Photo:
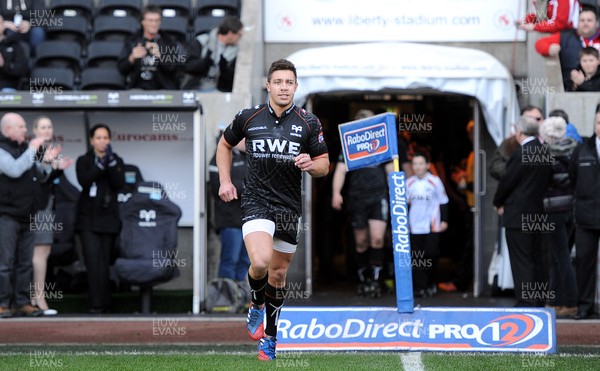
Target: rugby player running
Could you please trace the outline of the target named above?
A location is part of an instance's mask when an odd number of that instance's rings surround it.
[[[321,124],[317,117],[294,104],[293,99],[298,86],[296,67],[288,60],[278,60],[272,63],[268,72],[266,86],[269,97],[268,102],[239,112],[224,132],[217,147],[217,162],[220,184],[219,195],[223,201],[228,202],[238,197],[237,191],[230,179],[232,148],[245,137],[248,169],[244,182],[245,187],[241,196],[242,217],[244,242],[251,262],[248,275],[252,298],[246,326],[252,340],[258,340],[258,359],[267,361],[276,359],[277,323],[285,295],[285,286],[287,270],[296,250],[300,229],[302,225],[301,182],[303,171],[316,178],[327,175],[329,168],[329,160]],[[266,311],[266,325],[263,324]]]

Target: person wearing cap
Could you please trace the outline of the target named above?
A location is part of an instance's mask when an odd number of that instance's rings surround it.
[[[568,168],[569,158],[578,144],[576,140],[567,135],[566,122],[562,117],[552,116],[544,121],[540,128],[540,133],[551,157],[553,174],[552,180],[546,192],[544,200],[544,210],[548,216],[548,223],[553,226],[546,241],[548,250],[549,278],[549,301],[548,306],[554,307],[557,317],[571,317],[576,314],[577,306],[577,288],[574,269],[571,261],[569,240],[574,230],[573,203],[573,187],[569,179]]]
[[[575,139],[578,143],[582,143],[583,140],[574,124],[570,122],[568,114],[564,110],[560,109],[554,109],[549,113],[548,117],[555,117],[555,116],[563,118],[567,124],[566,127],[566,132],[565,136]]]

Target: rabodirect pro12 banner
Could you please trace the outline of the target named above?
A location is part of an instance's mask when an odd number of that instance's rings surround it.
[[[416,308],[412,314],[399,313],[392,307],[284,307],[281,311],[278,326],[278,351],[329,350],[413,350],[436,351],[478,351],[552,353],[556,353],[555,311],[547,308],[481,308],[447,307]]]
[[[391,161],[393,156],[397,155],[396,116],[392,113],[384,113],[378,115],[338,125],[345,162],[348,171],[354,170],[364,167],[375,165],[385,162]]]

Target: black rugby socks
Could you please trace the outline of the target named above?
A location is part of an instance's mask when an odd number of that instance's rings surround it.
[[[265,334],[272,337],[276,337],[277,333],[277,324],[280,312],[283,305],[285,293],[285,287],[278,288],[274,287],[267,283],[265,290],[266,312],[266,321]]]
[[[265,288],[267,284],[268,280],[268,272],[264,277],[260,279],[256,280],[251,277],[248,272],[248,280],[251,290],[251,299],[252,303],[255,307],[260,308],[265,302]]]

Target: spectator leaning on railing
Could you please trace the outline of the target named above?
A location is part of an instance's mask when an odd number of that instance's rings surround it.
[[[243,34],[243,25],[239,18],[234,16],[226,16],[218,27],[214,28],[208,33],[200,34],[191,42],[184,67],[186,74],[182,83],[182,89],[194,89],[205,92],[209,92],[218,90],[224,92],[231,92],[233,87],[234,72],[239,48],[238,44]]]
[[[583,6],[579,16],[577,28],[554,33],[547,37],[539,39],[535,45],[537,52],[544,56],[558,56],[560,61],[564,87],[566,91],[571,91],[571,71],[577,68],[579,61],[579,53],[582,48],[590,46],[600,50],[600,31],[598,27],[598,17],[596,8],[591,6]]]

